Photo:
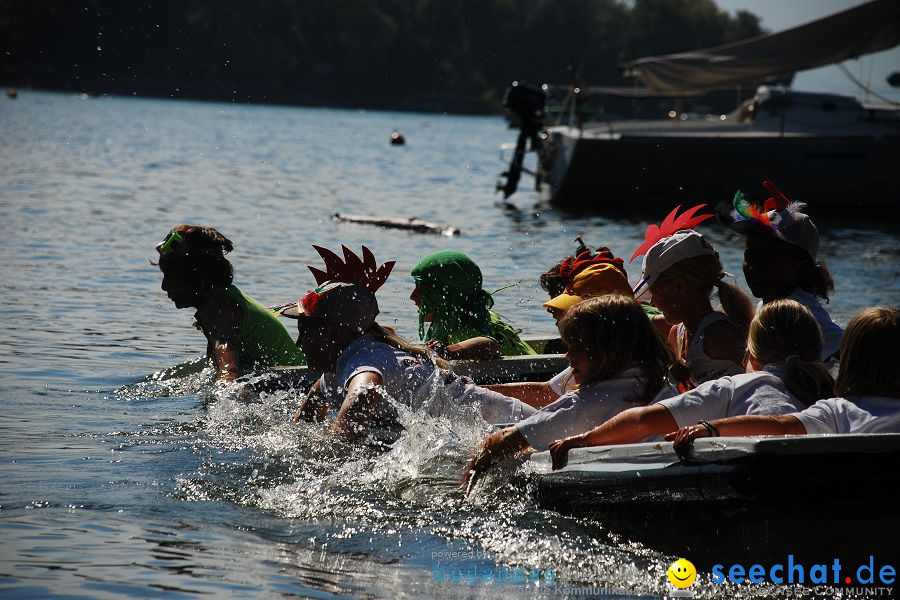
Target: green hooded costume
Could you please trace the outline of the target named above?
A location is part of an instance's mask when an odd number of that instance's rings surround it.
[[[431,254],[422,259],[412,270],[412,276],[421,293],[422,305],[419,311],[419,337],[423,340],[438,340],[447,344],[457,343],[471,338],[485,336],[499,342],[503,356],[535,354],[534,350],[519,338],[517,331],[502,321],[497,314],[489,310],[494,304],[490,294],[482,289],[482,274],[479,268],[471,259],[461,252],[448,250]],[[424,319],[427,314],[432,314],[432,321],[426,333]]]

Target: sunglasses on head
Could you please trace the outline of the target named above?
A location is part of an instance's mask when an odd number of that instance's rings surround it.
[[[156,245],[157,252],[161,255],[167,255],[173,253],[182,249],[185,244],[185,240],[174,228],[166,237],[163,241]]]

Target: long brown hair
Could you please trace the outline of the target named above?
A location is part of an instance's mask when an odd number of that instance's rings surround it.
[[[715,286],[723,311],[745,337],[754,314],[754,306],[749,297],[737,287],[723,281],[724,271],[718,255],[707,254],[683,259],[665,271],[663,276],[680,277],[710,294]]]
[[[662,387],[667,370],[673,359],[672,351],[655,330],[643,309],[634,299],[623,294],[610,294],[587,299],[568,309],[558,325],[563,340],[570,345],[582,348],[591,360],[592,368],[580,385],[584,387],[593,383],[614,377],[628,368],[639,365],[644,369],[647,380],[642,400],[645,404],[652,400]]]
[[[900,338],[900,309],[888,307],[872,307],[858,312],[848,323],[841,342],[841,364],[835,387],[835,394],[840,397],[874,395],[900,398],[900,350],[897,345]]]
[[[800,282],[800,287],[805,291],[821,298],[827,303],[829,300],[830,293],[834,291],[834,281],[825,263],[813,259],[806,250],[796,245],[785,242],[789,247],[791,253],[794,260],[799,261],[805,261],[808,266],[808,271],[802,278]]]
[[[764,305],[751,323],[748,341],[748,351],[761,364],[785,363],[784,383],[790,393],[807,405],[830,396],[835,383],[821,361],[822,341],[821,331],[815,318],[808,308],[793,300],[779,299]]]
[[[451,366],[449,362],[439,357],[423,346],[410,343],[399,336],[393,328],[381,325],[376,322],[371,325],[368,331],[377,340],[387,344],[412,355],[426,360],[435,364],[440,368],[446,370],[451,370]]]

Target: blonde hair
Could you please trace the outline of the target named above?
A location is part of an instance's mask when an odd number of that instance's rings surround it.
[[[841,342],[841,364],[835,387],[835,394],[839,397],[873,395],[886,396],[900,398],[900,351],[897,344],[900,339],[900,309],[888,307],[874,307],[861,310],[848,323]]]
[[[387,344],[410,354],[434,363],[441,369],[451,371],[451,366],[449,362],[432,353],[423,346],[413,344],[408,342],[399,336],[393,328],[380,325],[376,322],[371,325],[368,331],[377,340]]]
[[[665,271],[663,275],[667,277],[680,277],[711,295],[714,286],[718,291],[718,297],[724,312],[745,337],[754,314],[753,303],[747,295],[737,287],[723,281],[724,271],[721,263],[718,254],[707,254],[683,259]]]
[[[808,308],[793,300],[781,299],[765,304],[751,323],[748,340],[748,351],[759,363],[766,364],[783,362],[785,366],[784,383],[790,393],[807,405],[830,396],[834,385],[832,377],[821,362],[822,338],[818,323]]]
[[[641,403],[647,404],[662,387],[666,372],[673,359],[672,351],[655,330],[643,309],[633,298],[622,294],[615,293],[584,300],[567,310],[559,325],[560,334],[567,344],[583,349],[592,363],[592,368],[580,385],[582,387],[613,377],[636,364],[644,368],[647,380]]]

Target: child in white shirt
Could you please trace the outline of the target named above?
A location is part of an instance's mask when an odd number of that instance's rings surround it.
[[[478,451],[466,467],[460,484],[469,487],[479,474],[496,461],[529,447],[544,451],[552,440],[586,431],[631,406],[645,405],[666,394],[665,375],[672,359],[671,351],[656,332],[641,306],[632,297],[621,294],[611,294],[584,300],[566,311],[559,325],[560,333],[569,349],[566,355],[572,370],[572,377],[578,388],[512,426],[487,436]]]
[[[705,383],[690,391],[649,406],[630,409],[589,432],[555,442],[549,446],[555,469],[565,465],[568,450],[572,448],[638,442],[650,436],[661,436],[687,423],[745,414],[782,414],[794,412],[829,394],[833,384],[831,377],[820,361],[821,340],[818,325],[808,309],[792,300],[778,300],[765,305],[751,323],[748,341],[749,363],[754,372],[725,377]]]
[[[747,331],[754,312],[750,299],[738,288],[724,281],[725,274],[717,252],[704,236],[689,228],[714,215],[693,215],[702,205],[698,205],[676,218],[678,207],[670,213],[660,226],[648,226],[644,242],[634,253],[632,260],[643,253],[641,279],[634,289],[635,295],[640,298],[649,291],[653,305],[660,309],[671,327],[667,337],[677,359],[673,373],[681,393],[712,379],[744,372],[744,360]],[[714,311],[710,297],[715,288],[724,312]]]
[[[809,309],[819,324],[823,338],[822,361],[836,356],[843,331],[832,319],[819,300],[827,301],[834,288],[834,282],[824,263],[818,260],[819,232],[810,217],[802,212],[803,204],[790,200],[779,191],[771,181],[764,179],[763,184],[772,195],[765,202],[762,209],[747,201],[739,190],[730,205],[720,204],[717,210],[719,218],[733,230],[745,236],[745,248],[743,270],[748,286],[755,297],[760,298],[760,306],[776,299],[787,298],[798,301]]]
[[[838,397],[821,400],[802,411],[780,416],[746,416],[711,421],[705,425],[691,425],[669,434],[666,439],[675,442],[676,449],[682,457],[689,449],[694,439],[711,435],[789,435],[813,433],[900,433],[900,350],[897,345],[900,334],[900,309],[877,307],[861,310],[849,322],[840,347],[842,362],[834,391]]]

